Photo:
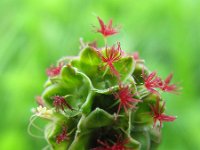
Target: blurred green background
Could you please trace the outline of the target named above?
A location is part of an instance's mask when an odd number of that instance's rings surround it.
[[[139,51],[142,58],[146,59],[146,65],[152,70],[158,70],[159,75],[166,77],[170,72],[174,72],[174,81],[178,81],[183,88],[182,93],[178,96],[170,94],[163,95],[167,101],[167,112],[173,115],[177,115],[178,119],[172,123],[165,123],[163,130],[163,139],[159,150],[196,150],[200,149],[200,79],[200,20],[200,0],[126,0],[122,1],[112,0],[49,0],[1,0],[0,5],[0,104],[0,150],[36,150],[42,149],[46,145],[45,141],[32,138],[27,133],[28,120],[31,115],[31,108],[36,106],[34,97],[43,91],[43,84],[47,78],[45,72],[46,68],[55,63],[60,57],[68,55],[77,55],[79,51],[79,38],[83,36],[85,41],[91,41],[95,39],[102,41],[99,35],[92,32],[94,25],[99,26],[95,14],[107,21],[111,18],[114,20],[114,24],[120,24],[122,27],[120,34],[108,39],[110,44],[117,40],[121,41],[122,47],[127,52]]]

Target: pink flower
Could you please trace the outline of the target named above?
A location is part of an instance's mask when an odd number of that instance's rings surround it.
[[[61,109],[64,111],[64,107],[66,107],[71,110],[73,110],[71,106],[67,103],[64,97],[60,96],[54,96],[52,97],[54,101],[53,100],[53,104],[56,109],[57,112],[60,108]]]
[[[121,107],[123,107],[126,113],[128,108],[133,109],[131,108],[136,108],[135,105],[137,102],[141,102],[141,100],[133,98],[136,95],[132,94],[132,91],[131,90],[133,89],[129,88],[128,84],[127,86],[124,86],[120,84],[119,86],[119,90],[117,94],[116,92],[114,95],[116,99],[120,101],[118,108],[117,114],[119,114]]]
[[[161,78],[160,78],[156,76],[156,72],[155,71],[151,73],[147,76],[144,72],[144,67],[142,71],[142,76],[144,80],[144,84],[147,89],[152,93],[157,94],[155,95],[159,95],[159,93],[154,89],[156,88],[160,88],[158,87],[162,86],[162,82]]]
[[[177,118],[173,116],[168,116],[163,113],[164,111],[165,103],[164,101],[162,105],[160,109],[159,100],[160,99],[157,99],[156,104],[157,105],[150,105],[151,111],[152,111],[151,113],[153,114],[151,114],[153,118],[154,122],[154,125],[153,126],[155,127],[158,120],[160,124],[160,130],[162,126],[162,124],[163,121],[167,122],[171,122],[175,120]]]
[[[106,46],[106,51],[105,55],[101,53],[103,52],[101,51],[102,52],[97,51],[103,62],[106,63],[104,67],[105,69],[108,66],[110,69],[111,73],[118,77],[119,77],[119,73],[118,72],[115,68],[113,64],[113,63],[118,61],[122,57],[123,51],[121,49],[119,41],[117,44],[118,44],[116,48],[114,44],[111,48],[107,48]]]
[[[174,84],[171,84],[170,86],[170,82],[173,76],[172,72],[171,74],[169,74],[167,78],[163,81],[163,86],[162,84],[161,90],[165,92],[177,93],[177,92],[179,88]]]
[[[100,17],[97,17],[98,20],[100,25],[100,29],[97,29],[97,32],[101,33],[104,37],[107,37],[115,34],[119,32],[118,31],[117,29],[112,27],[112,20],[109,21],[108,25],[106,25]]]
[[[63,65],[64,64],[60,63],[59,66],[55,67],[56,66],[52,66],[46,70],[47,75],[50,77],[54,77],[58,75],[59,75]]]
[[[59,144],[65,140],[69,140],[69,138],[67,134],[67,129],[68,128],[64,127],[63,126],[62,131],[59,135],[56,136],[56,143]]]

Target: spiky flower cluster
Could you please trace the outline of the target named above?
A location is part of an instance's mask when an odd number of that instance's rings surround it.
[[[117,45],[109,46],[106,42],[108,37],[119,32],[119,28],[114,28],[111,19],[107,26],[101,18],[97,17],[100,27],[95,30],[103,36],[105,43],[105,47],[97,47],[97,43],[82,44],[82,48],[78,57],[65,57],[59,60],[57,66],[51,66],[46,72],[49,78],[45,84],[45,89],[41,96],[37,97],[38,108],[34,110],[34,114],[31,119],[29,127],[29,132],[33,136],[32,127],[38,128],[33,121],[38,117],[49,120],[49,122],[44,131],[44,136],[48,143],[49,149],[70,150],[128,150],[153,149],[159,144],[161,131],[163,122],[169,122],[174,121],[177,117],[165,115],[165,102],[162,98],[161,92],[178,93],[179,88],[174,84],[170,83],[173,75],[171,74],[164,80],[158,76],[156,71],[150,72],[145,65],[143,60],[139,57],[138,52],[134,52],[132,56],[127,54],[121,49],[120,41]]]

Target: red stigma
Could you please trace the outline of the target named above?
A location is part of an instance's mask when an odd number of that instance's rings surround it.
[[[111,146],[107,143],[109,142],[103,142],[99,140],[98,141],[99,145],[100,144],[102,145],[96,148],[91,149],[93,150],[131,150],[131,149],[125,146],[125,145],[129,143],[129,140],[128,139],[124,140],[125,141],[120,140],[119,136],[116,143],[115,143]]]
[[[61,109],[64,111],[64,107],[66,107],[71,110],[73,110],[71,106],[67,103],[64,97],[60,96],[54,96],[53,99],[53,101],[54,99],[53,104],[56,109],[57,112],[60,108]]]
[[[118,31],[117,29],[112,27],[112,22],[111,18],[109,22],[107,26],[100,17],[97,17],[98,20],[100,25],[100,29],[97,29],[97,32],[101,33],[104,37],[107,37],[115,34],[119,32]]]
[[[118,72],[115,68],[113,64],[115,62],[121,59],[122,55],[123,55],[123,51],[121,49],[120,44],[118,41],[117,46],[116,48],[114,44],[111,48],[107,48],[106,46],[106,50],[105,55],[98,51],[98,53],[104,63],[106,63],[104,67],[104,68],[108,66],[110,69],[111,73],[118,77],[119,77],[119,73]]]
[[[62,128],[62,132],[56,136],[56,143],[59,144],[65,140],[69,140],[69,138],[67,134],[67,129],[68,128],[64,127]]]
[[[56,66],[52,66],[46,70],[47,75],[50,77],[54,77],[58,75],[59,75],[63,65],[64,64],[60,63],[59,66],[55,67]]]
[[[138,102],[142,101],[141,100],[133,98],[135,95],[136,94],[132,94],[131,90],[133,90],[127,85],[128,86],[124,86],[120,84],[119,86],[119,90],[117,94],[116,92],[114,95],[116,99],[120,101],[118,108],[117,114],[119,114],[120,111],[122,106],[124,109],[126,113],[128,108],[129,109],[136,108],[135,104]]]
[[[172,84],[170,85],[171,80],[173,76],[172,72],[171,74],[169,74],[167,78],[163,81],[163,86],[161,88],[162,91],[166,92],[177,93],[178,89],[178,87],[174,84]]]
[[[153,128],[154,127],[155,127],[158,120],[160,125],[159,126],[160,130],[162,126],[162,122],[164,121],[167,122],[171,122],[175,120],[177,118],[173,116],[168,116],[163,113],[164,111],[165,103],[164,101],[162,105],[160,109],[159,100],[160,99],[157,99],[156,104],[157,105],[150,105],[151,111],[152,111],[152,115],[154,122]]]
[[[155,95],[159,95],[159,93],[154,89],[156,88],[160,88],[161,85],[162,87],[162,82],[161,78],[160,78],[156,76],[156,72],[155,71],[151,73],[147,76],[144,72],[144,67],[142,71],[142,76],[144,80],[144,84],[147,89],[152,93],[157,94]]]

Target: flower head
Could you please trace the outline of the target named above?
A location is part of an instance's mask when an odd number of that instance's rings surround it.
[[[144,72],[144,67],[142,71],[142,76],[144,80],[144,84],[147,89],[148,90],[152,93],[159,95],[159,93],[154,89],[156,88],[160,88],[158,87],[162,86],[162,82],[161,77],[160,79],[157,75],[156,77],[156,73],[155,71],[151,73],[147,76]]]
[[[126,113],[127,111],[128,108],[133,109],[131,108],[136,108],[135,105],[136,103],[141,101],[141,100],[133,98],[135,95],[136,94],[132,94],[132,90],[128,85],[126,86],[120,84],[119,86],[119,90],[117,94],[116,92],[114,95],[116,99],[120,101],[118,108],[117,114],[119,114],[121,107],[125,108],[124,109]]]
[[[107,37],[115,34],[119,32],[118,31],[117,29],[112,27],[112,22],[111,18],[109,22],[107,26],[100,17],[97,17],[98,20],[100,25],[100,29],[97,29],[97,32],[101,33],[104,37]]]
[[[171,75],[170,73],[164,81],[163,82],[163,86],[162,84],[161,90],[165,92],[177,93],[178,89],[178,87],[174,84],[172,84],[170,85],[171,80],[173,76],[172,72]]]
[[[158,98],[155,105],[150,105],[152,115],[154,122],[154,126],[155,128],[156,124],[158,120],[160,124],[160,130],[162,126],[162,122],[164,122],[162,121],[169,122],[173,121],[177,118],[173,116],[168,116],[164,114],[164,111],[165,103],[164,101],[162,105],[160,109],[159,100]]]
[[[103,55],[101,50],[101,52],[97,51],[103,62],[106,63],[104,67],[107,67],[107,65],[110,69],[111,73],[118,77],[119,77],[119,73],[118,72],[115,68],[113,64],[115,62],[119,60],[120,60],[121,56],[122,58],[123,52],[121,49],[120,44],[118,41],[117,46],[116,48],[114,44],[111,48],[106,47],[106,51],[104,56],[104,53]]]
[[[52,99],[54,100],[53,103],[53,104],[56,109],[57,112],[60,108],[61,109],[64,111],[64,107],[66,107],[71,110],[72,110],[72,108],[66,101],[64,97],[60,96],[53,96]]]
[[[61,62],[57,67],[53,66],[52,66],[46,70],[47,75],[50,77],[54,77],[58,75],[59,75],[63,65]]]
[[[62,131],[61,133],[56,136],[56,143],[59,144],[65,140],[69,140],[69,138],[67,132],[67,128],[63,126]]]

